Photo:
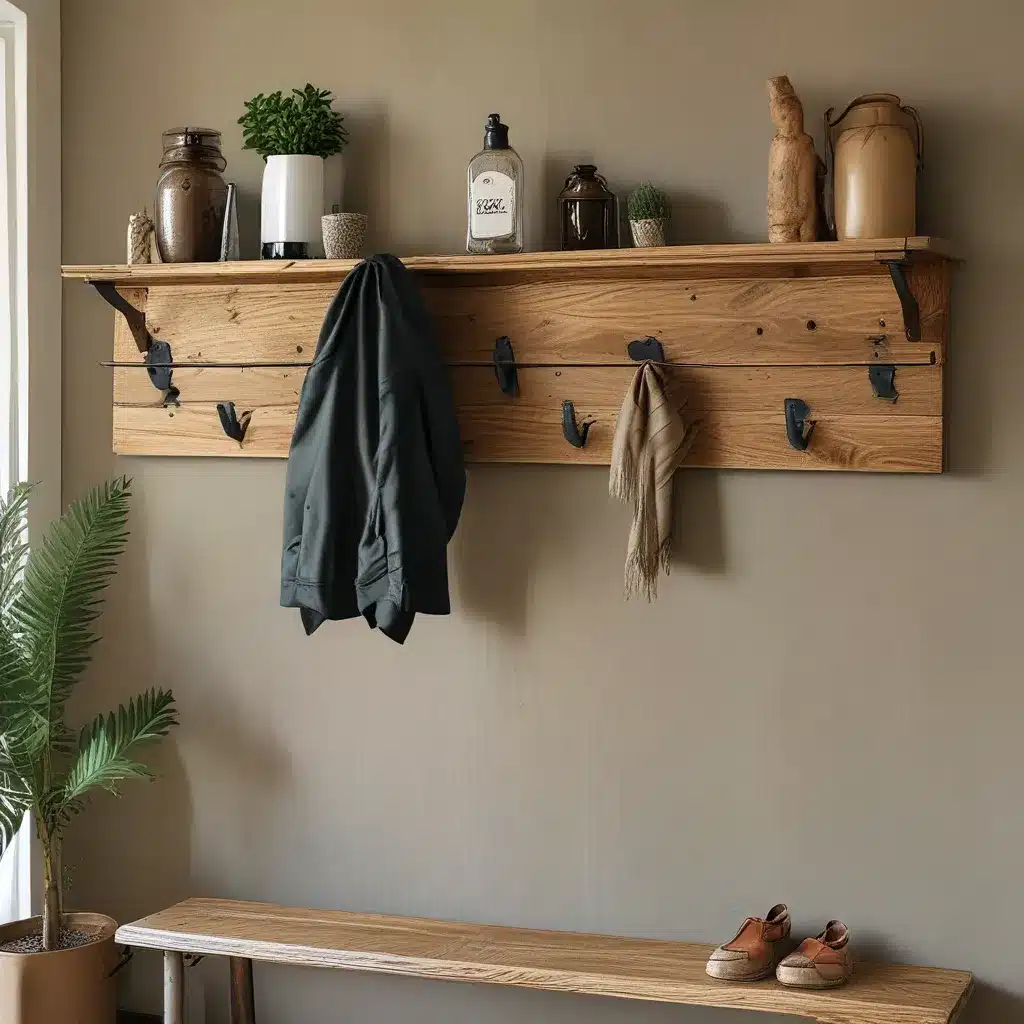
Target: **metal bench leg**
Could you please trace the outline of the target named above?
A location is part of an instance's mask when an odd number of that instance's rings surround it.
[[[251,958],[230,957],[230,1024],[255,1024],[253,973]]]
[[[183,953],[175,951],[164,951],[164,1024],[184,1024],[184,968]]]

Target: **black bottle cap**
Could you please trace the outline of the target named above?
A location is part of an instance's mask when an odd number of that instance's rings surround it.
[[[502,124],[498,113],[493,113],[488,116],[485,126],[484,149],[490,150],[510,148],[508,132],[508,125]]]

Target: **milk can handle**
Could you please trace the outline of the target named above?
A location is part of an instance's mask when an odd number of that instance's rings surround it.
[[[912,117],[916,126],[916,162],[917,170],[920,171],[923,166],[923,127],[921,119],[916,108],[905,104],[901,109]]]
[[[832,135],[832,128],[841,118],[834,122],[830,120],[835,107],[829,107],[824,114],[824,133],[826,160],[826,178],[823,199],[824,212],[830,239],[834,238],[836,234],[834,200],[834,147]]]

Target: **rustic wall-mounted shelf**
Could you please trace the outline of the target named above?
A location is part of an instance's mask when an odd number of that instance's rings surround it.
[[[688,392],[690,409],[701,419],[700,435],[685,465],[740,468],[941,471],[943,464],[943,399],[952,252],[948,244],[928,237],[851,242],[703,246],[506,256],[409,257],[403,262],[418,275],[451,371],[467,457],[473,462],[608,463],[618,407],[636,365],[626,356],[629,342],[649,337],[660,340],[673,379]],[[327,305],[355,261],[258,262],[64,267],[64,276],[87,280],[116,306],[114,357],[114,451],[127,455],[286,456],[298,397]],[[520,394],[510,398],[498,388],[492,364],[497,338],[512,340]],[[805,452],[788,444],[784,403],[790,397],[804,401],[813,430]],[[562,436],[562,404],[571,400],[579,419],[593,421],[585,447],[573,448]],[[226,434],[217,403],[232,403],[246,429],[241,442]]]

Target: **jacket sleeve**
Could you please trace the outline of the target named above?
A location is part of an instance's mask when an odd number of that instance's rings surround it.
[[[367,270],[361,266],[352,271],[330,305],[318,341],[315,358],[306,375],[301,392],[286,473],[281,590],[281,605],[299,608],[305,632],[310,635],[325,619],[342,619],[359,616],[355,595],[356,545],[373,477],[367,445],[359,443],[351,410],[360,403],[357,398],[355,358],[342,327],[354,318]]]
[[[375,626],[397,643],[404,643],[417,612],[446,615],[450,612],[446,549],[450,533],[447,515],[439,494],[422,419],[424,411],[422,396],[411,373],[394,378],[380,397],[380,436],[376,461],[376,498],[359,551],[359,576],[356,589],[359,608],[371,626]]]
[[[382,335],[387,351],[381,353],[388,372],[382,375],[378,397],[379,433],[375,459],[375,501],[360,548],[357,600],[365,618],[396,642],[404,642],[417,612],[446,615],[450,612],[446,547],[458,523],[465,491],[465,475],[459,431],[446,368],[434,341],[430,321],[418,291],[404,267],[385,264],[380,256],[386,325]]]

